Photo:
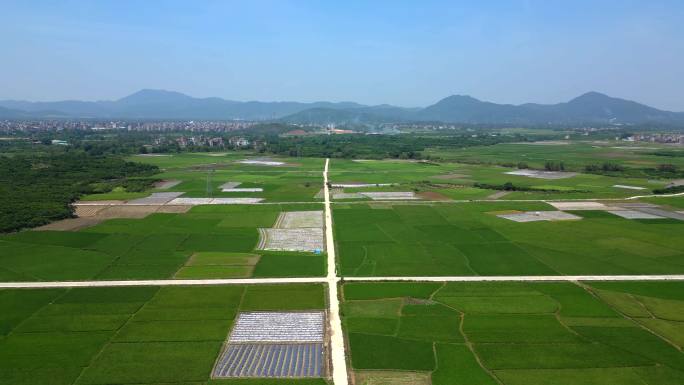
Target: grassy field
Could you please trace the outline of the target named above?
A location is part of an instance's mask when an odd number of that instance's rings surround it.
[[[325,288],[321,285],[288,285],[284,286],[227,286],[102,288],[14,290],[0,290],[0,384],[157,384],[162,383],[203,384],[207,383],[228,384],[268,384],[268,381],[255,382],[231,380],[210,381],[211,370],[232,325],[233,320],[239,311],[269,310],[308,310],[325,308]],[[285,385],[312,385],[327,384],[323,379],[304,381],[279,380],[273,383]],[[285,305],[281,299],[284,292],[290,298]]]
[[[623,198],[637,195],[650,194],[653,189],[665,187],[669,180],[658,180],[651,178],[617,177],[582,173],[568,178],[551,180],[505,174],[518,168],[486,164],[444,163],[397,161],[367,161],[335,160],[331,163],[330,180],[334,183],[345,183],[396,184],[391,186],[356,188],[345,188],[344,192],[375,191],[413,191],[419,193],[430,193],[424,199],[449,199],[460,200],[483,199],[497,192],[496,189],[478,188],[473,187],[476,183],[498,186],[510,183],[519,188],[528,189],[531,191],[515,191],[505,196],[505,199],[594,199]],[[638,187],[644,190],[639,190],[620,188],[615,185]],[[540,146],[524,145],[528,147],[539,148],[559,146]],[[491,148],[487,147],[479,150],[486,151]]]
[[[374,373],[379,378],[394,373],[409,373],[418,378],[431,378],[432,385],[527,385],[531,384],[578,385],[628,384],[673,385],[684,382],[684,355],[681,351],[684,332],[680,325],[684,318],[684,282],[650,282],[622,283],[614,282],[579,285],[568,283],[349,283],[343,285],[343,321],[350,350],[350,363],[358,373]]]
[[[179,180],[181,183],[169,189],[163,190],[152,189],[144,193],[110,192],[112,193],[87,195],[82,199],[88,201],[118,199],[124,200],[142,197],[156,191],[170,191],[183,192],[183,197],[256,197],[275,202],[310,202],[323,200],[315,197],[322,187],[322,173],[324,160],[312,158],[268,158],[268,160],[283,162],[282,166],[270,166],[242,164],[238,162],[245,159],[263,159],[251,153],[241,152],[231,152],[229,153],[196,153],[164,154],[160,156],[137,155],[128,159],[132,161],[157,165],[163,171],[153,177],[166,180]],[[220,186],[227,182],[240,182],[240,188],[261,188],[264,192],[222,192]]]
[[[321,276],[325,273],[326,254],[254,251],[259,237],[257,228],[272,226],[281,211],[302,210],[322,210],[322,205],[313,203],[304,205],[212,206],[196,206],[186,214],[152,214],[143,219],[112,219],[90,228],[77,232],[51,231],[30,231],[0,236],[0,281],[62,280],[110,280],[133,279],[200,278],[272,277],[293,276]]]
[[[680,274],[684,273],[684,243],[673,241],[682,235],[684,223],[676,220],[629,220],[604,212],[582,211],[573,212],[582,220],[520,223],[497,217],[496,214],[507,211],[555,210],[545,203],[492,202],[485,203],[437,204],[433,205],[399,204],[337,204],[333,206],[335,238],[339,257],[338,266],[342,275],[361,276],[404,276],[495,275]]]
[[[427,150],[426,154],[439,157],[446,160],[485,162],[496,164],[526,162],[530,167],[543,168],[547,161],[564,162],[567,167],[574,169],[581,169],[586,165],[607,162],[617,163],[627,167],[639,168],[646,167],[655,167],[659,164],[671,163],[684,168],[684,158],[660,156],[652,154],[660,150],[671,151],[677,149],[670,146],[654,143],[632,143],[617,141],[573,141],[566,144],[545,144],[539,142],[533,143],[503,143],[490,146],[479,146],[464,148],[457,151],[436,148]]]

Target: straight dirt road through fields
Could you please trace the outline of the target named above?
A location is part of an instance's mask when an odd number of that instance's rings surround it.
[[[338,280],[336,269],[335,245],[333,236],[332,219],[330,204],[330,195],[328,179],[328,172],[330,160],[326,159],[323,175],[324,179],[325,232],[326,250],[328,256],[327,269],[327,277],[329,300],[329,317],[330,343],[332,370],[332,377],[334,385],[349,385],[346,365],[345,348],[341,320],[339,312],[340,303],[339,303],[337,286]]]
[[[94,287],[141,286],[200,286],[225,285],[276,284],[318,283],[328,283],[332,281],[357,282],[561,282],[604,281],[684,281],[684,275],[574,275],[570,276],[556,275],[554,276],[432,276],[354,277],[334,278],[322,277],[298,278],[260,278],[238,279],[192,279],[142,280],[102,281],[66,281],[0,282],[0,289]]]

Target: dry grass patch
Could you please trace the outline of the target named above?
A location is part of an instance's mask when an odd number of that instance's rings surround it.
[[[42,226],[36,228],[33,230],[42,231],[74,231],[93,226],[103,221],[101,220],[103,219],[86,217],[84,218],[70,218],[58,221]]]
[[[429,373],[422,372],[400,371],[355,371],[354,374],[355,384],[358,385],[430,385],[431,383]]]

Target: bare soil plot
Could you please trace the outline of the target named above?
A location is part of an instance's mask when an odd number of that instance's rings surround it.
[[[417,200],[420,198],[413,192],[361,192],[360,194],[369,198],[373,200]]]
[[[33,230],[42,231],[73,231],[93,226],[101,222],[103,220],[98,218],[89,217],[79,218],[70,218],[58,221],[42,226],[36,228]]]
[[[323,211],[289,211],[287,212],[281,212],[273,227],[276,228],[280,228],[284,229],[293,228],[324,228],[324,220]]]
[[[622,203],[610,205],[612,207],[622,208],[626,209],[637,208],[658,208],[659,206],[655,204],[643,202],[634,202],[632,203]]]
[[[183,192],[159,192],[153,193],[147,197],[130,200],[125,204],[132,205],[161,205],[167,203],[172,200],[184,194]]]
[[[430,191],[427,191],[416,194],[416,197],[420,199],[436,201],[449,201],[453,199],[441,193]]]
[[[511,193],[511,191],[499,191],[497,192],[492,194],[486,197],[485,199],[491,200],[495,200],[503,197]]]
[[[158,205],[117,205],[113,206],[108,206],[97,213],[97,218],[103,219],[122,218],[143,218],[157,211],[160,206]]]
[[[109,206],[101,205],[74,205],[74,214],[78,217],[84,218],[89,217],[94,217],[99,212]]]
[[[516,170],[507,172],[504,173],[509,175],[524,176],[532,178],[552,180],[569,178],[578,175],[574,172],[552,171],[547,171],[524,169],[520,170]]]
[[[218,187],[220,188],[222,192],[263,192],[263,188],[238,188],[239,185],[241,185],[241,182],[227,182]]]
[[[648,189],[644,187],[625,185],[621,185],[617,184],[612,186],[615,188],[627,189],[634,190],[644,190]]]
[[[167,203],[173,205],[198,205],[221,204],[253,204],[258,203],[264,200],[263,198],[176,198]]]
[[[348,193],[340,192],[338,193],[333,193],[332,195],[333,199],[337,199],[341,200],[346,199],[361,199],[366,197],[360,193]]]
[[[680,220],[684,220],[684,214],[672,211],[669,211],[657,208],[650,208],[643,207],[635,209],[638,211],[648,214],[674,219]]]
[[[369,370],[365,371],[354,371],[355,385],[430,385],[431,383],[429,373],[422,372],[396,371]]]
[[[655,215],[634,210],[610,210],[609,213],[628,219],[663,219],[662,216]]]
[[[355,188],[376,187],[383,187],[396,185],[396,183],[333,183],[332,186],[334,188]]]
[[[238,161],[237,163],[250,165],[267,166],[280,166],[285,165],[285,163],[280,161],[275,161],[266,159],[260,160],[245,159],[245,160]]]
[[[322,228],[306,228],[278,229],[270,228],[264,229],[259,229],[260,239],[257,249],[268,250],[293,251],[301,251],[310,252],[316,250],[324,250],[324,236]]]
[[[169,179],[171,180],[164,180],[157,182],[154,184],[154,188],[161,189],[168,189],[173,187],[181,183],[183,181],[174,179]]]
[[[498,217],[511,220],[517,222],[551,221],[568,220],[578,220],[583,218],[578,216],[560,211],[537,211],[533,212],[528,212],[513,214],[505,214],[497,215]]]
[[[608,208],[605,204],[598,202],[576,201],[570,201],[566,202],[546,202],[559,210],[605,210]]]
[[[226,182],[219,186],[220,189],[231,189],[236,187],[240,185],[242,183],[238,182]]]
[[[189,211],[191,207],[186,205],[161,205],[157,211],[157,213],[185,213]]]

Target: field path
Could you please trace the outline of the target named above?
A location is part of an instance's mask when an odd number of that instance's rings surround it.
[[[346,358],[343,332],[339,309],[340,305],[338,294],[338,279],[336,271],[336,258],[332,222],[332,215],[330,205],[330,196],[328,174],[330,159],[328,158],[325,163],[324,173],[323,171],[324,183],[325,229],[326,252],[328,257],[326,282],[328,283],[329,305],[329,321],[332,373],[332,377],[334,385],[349,385],[346,363]]]
[[[46,281],[0,282],[0,289],[43,288],[101,287],[134,286],[200,286],[225,285],[276,284],[315,283],[346,282],[481,282],[548,282],[601,281],[684,281],[684,275],[555,275],[551,276],[403,276],[381,277],[321,277],[299,278],[295,277],[287,278],[258,278],[236,279],[182,279],[148,280],[91,281]]]

